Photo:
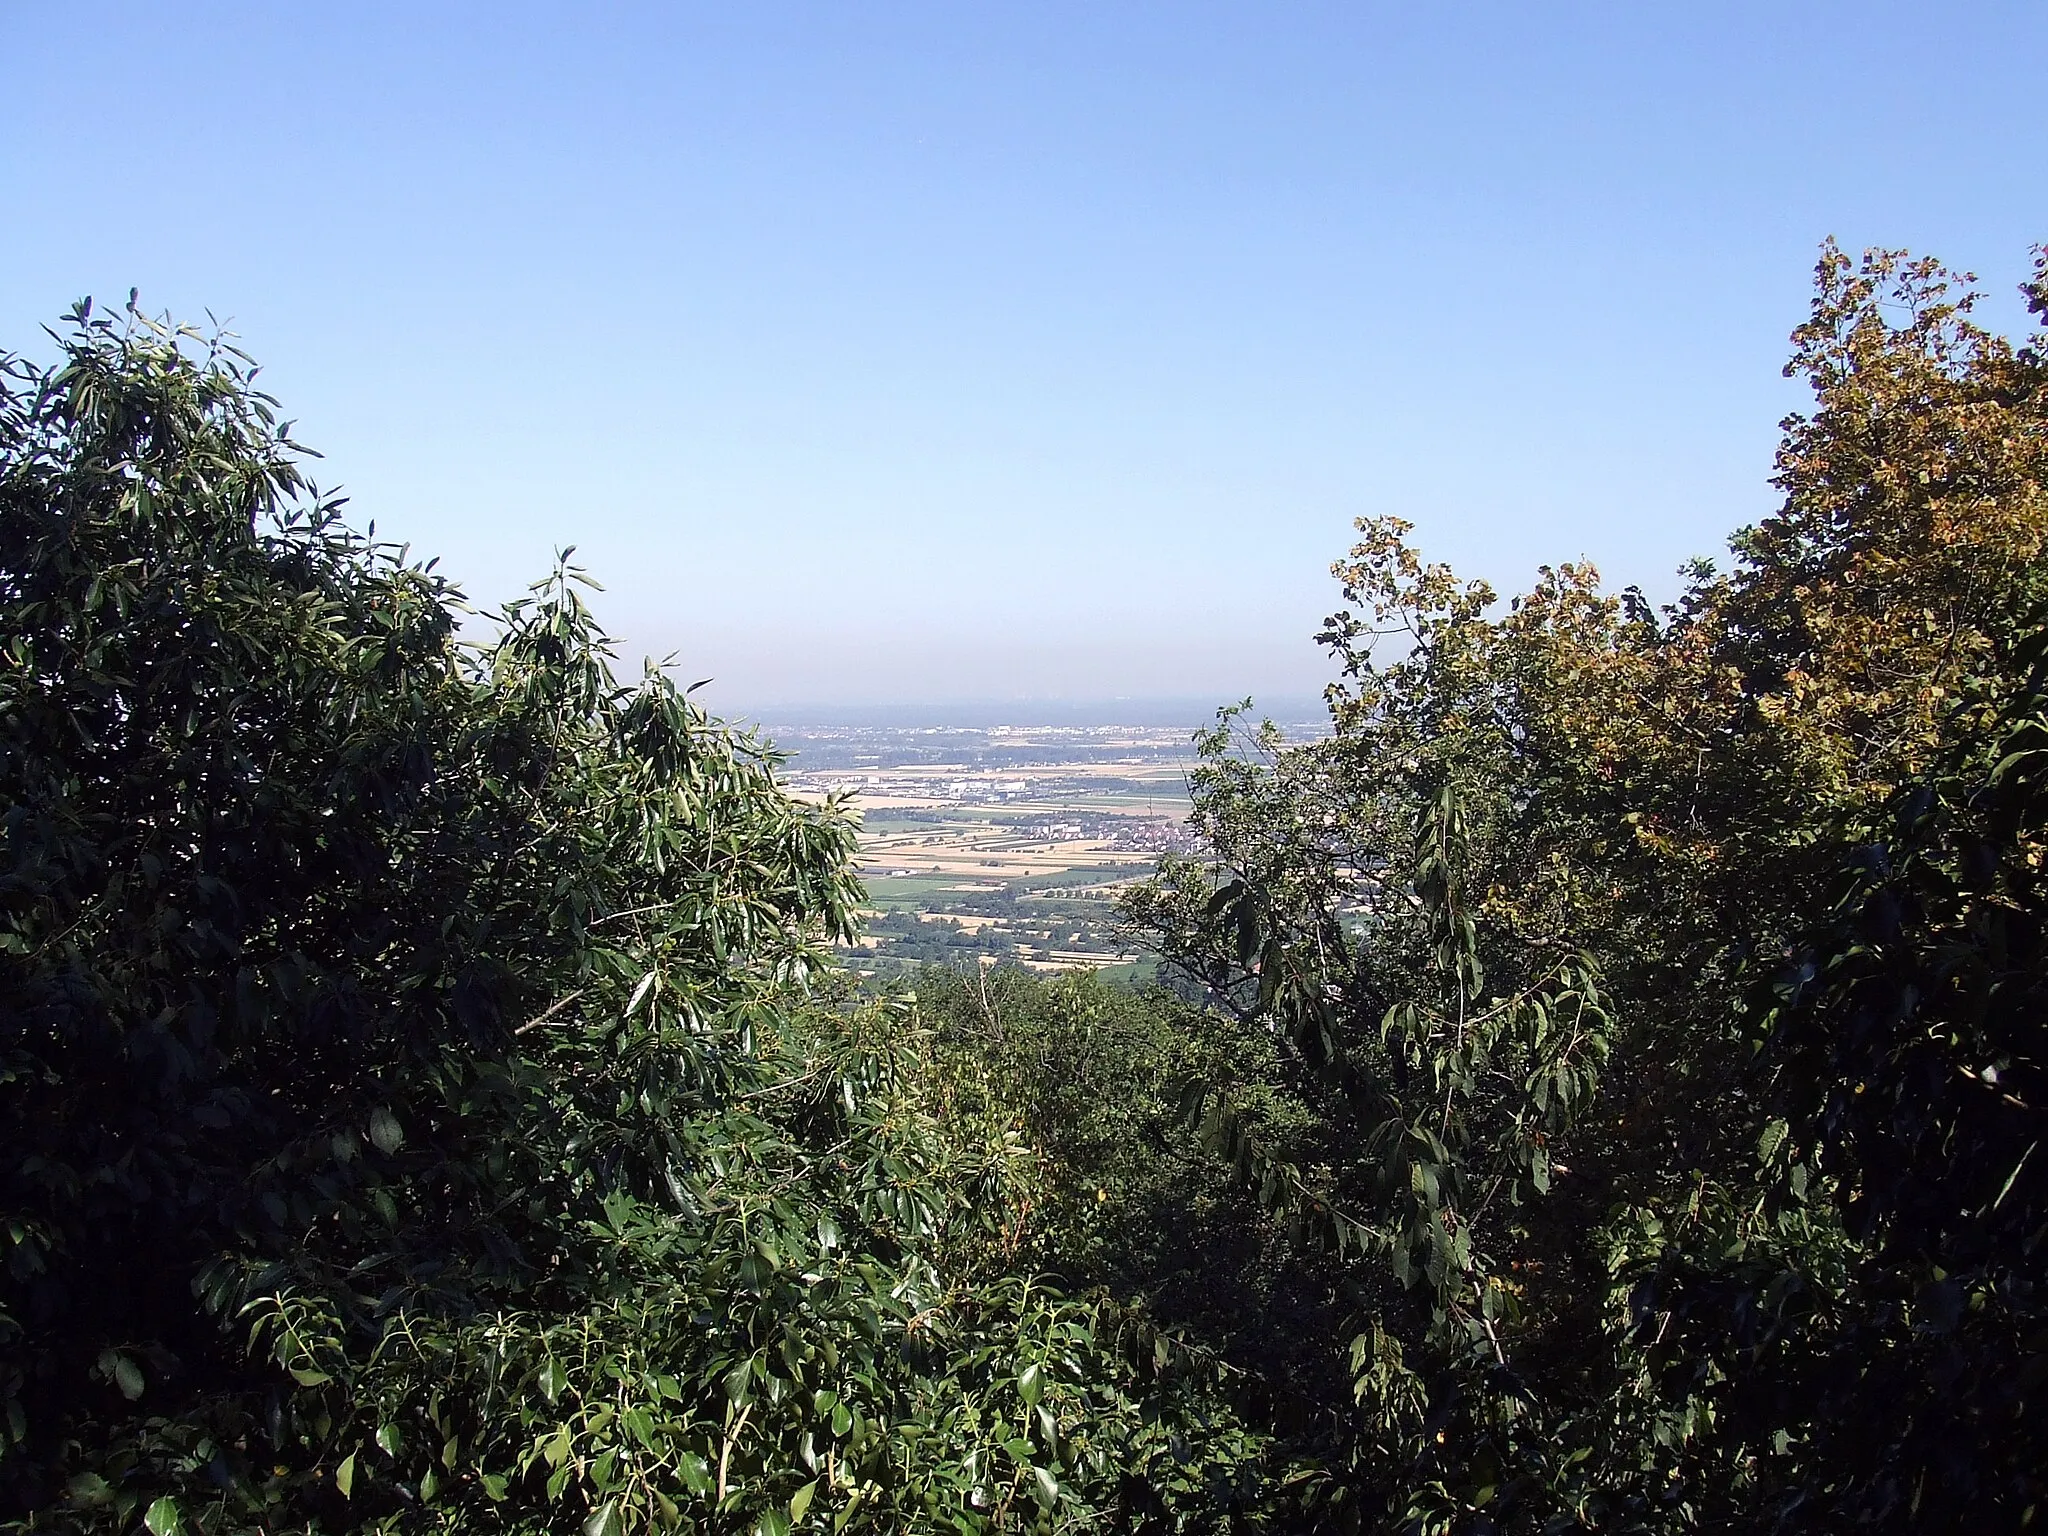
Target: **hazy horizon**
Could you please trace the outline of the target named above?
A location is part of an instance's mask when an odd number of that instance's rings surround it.
[[[1,348],[49,357],[41,330],[81,294],[230,323],[357,519],[434,557],[485,606],[517,594],[566,544],[608,589],[596,602],[626,661],[667,654],[728,713],[793,700],[1314,694],[1331,674],[1312,637],[1340,597],[1327,575],[1359,516],[1406,516],[1424,553],[1515,592],[1543,562],[1592,558],[1613,582],[1671,596],[1678,566],[1769,511],[1777,423],[1803,396],[1781,373],[1821,243],[1911,246],[1982,274],[1988,324],[2017,328],[2029,246],[2048,233],[2048,160],[2037,102],[2048,7],[1963,0],[1942,10],[1934,69],[1926,9],[1894,2],[1706,7],[1050,4],[1021,7],[630,4],[587,13],[514,5],[295,7],[83,1],[0,11],[15,123],[0,187],[24,234],[0,248]]]
[[[1191,730],[1212,723],[1219,709],[1241,701],[1198,697],[1027,699],[975,698],[891,702],[825,701],[775,703],[736,712],[763,728],[861,729],[902,729],[1081,728],[1126,726],[1154,728],[1185,726]],[[1322,719],[1327,710],[1320,695],[1275,695],[1253,698],[1253,715],[1288,725]]]

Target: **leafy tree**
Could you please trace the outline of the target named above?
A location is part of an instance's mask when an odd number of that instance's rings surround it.
[[[465,639],[458,594],[430,569],[347,529],[240,355],[218,340],[78,308],[52,369],[9,358],[0,400],[0,818],[0,1187],[7,1261],[0,1283],[0,1517],[34,1528],[539,1530],[1074,1529],[1112,1516],[1169,1530],[1211,1507],[1209,1488],[1180,1469],[1228,1454],[1235,1430],[1203,1406],[1206,1378],[1156,1354],[1149,1336],[1002,1263],[1000,1236],[1033,1186],[1017,1147],[940,1123],[926,1100],[929,1039],[898,1006],[838,996],[825,966],[859,899],[846,814],[784,795],[760,746],[707,718],[659,672],[622,686],[567,565]]]
[[[1960,1530],[2030,1522],[2041,1502],[2042,1387],[2048,1380],[2048,1299],[2042,1246],[2048,1239],[2048,1178],[2034,1162],[2048,1125],[2048,829],[2048,629],[2037,628],[2017,650],[2031,670],[1985,731],[1961,741],[1927,779],[1899,793],[1851,856],[1845,891],[1785,979],[1771,1051],[1782,1118],[1764,1131],[1765,1163],[1799,1195],[1824,1189],[1855,1246],[1814,1376],[1833,1408],[1813,1415],[1812,1481],[1794,1506],[1849,1509],[1860,1519]]]
[[[1006,964],[972,972],[927,968],[917,978],[918,1009],[932,1029],[941,1106],[950,1120],[993,1116],[1013,1128],[1040,1166],[1037,1202],[1015,1239],[1019,1260],[1057,1275],[1073,1290],[1106,1289],[1128,1306],[1140,1307],[1187,1346],[1227,1363],[1235,1381],[1286,1382],[1295,1417],[1307,1420],[1348,1395],[1348,1383],[1319,1345],[1329,1275],[1305,1276],[1233,1178],[1182,1133],[1182,1097],[1187,1083],[1242,1069],[1258,1050],[1258,1034],[1201,1012],[1165,991],[1118,985],[1093,972],[1037,973]],[[1270,1419],[1276,1406],[1261,1400],[1247,1410]]]
[[[1848,1170],[1884,1168],[1932,1202],[1996,1200],[1974,1162],[1962,1195],[1919,1161],[1976,1136],[1930,1090],[1927,1058],[1890,1058],[1892,1077],[1840,1055],[1882,985],[1902,998],[1998,905],[1921,902],[1922,927],[1880,955],[1891,981],[1850,981],[1865,952],[1828,938],[1809,965],[1837,990],[1806,993],[1778,1025],[1757,1002],[1825,918],[1855,826],[1947,761],[1976,760],[2019,694],[2048,579],[2048,364],[2039,338],[2018,349],[1970,321],[1971,299],[1935,264],[1877,252],[1856,266],[1830,247],[1791,366],[1814,386],[1815,410],[1786,422],[1779,514],[1736,536],[1730,573],[1698,563],[1674,606],[1604,592],[1590,567],[1559,566],[1502,613],[1491,590],[1419,558],[1399,520],[1372,521],[1338,574],[1348,601],[1323,636],[1340,664],[1330,739],[1293,746],[1228,712],[1202,745],[1195,814],[1210,857],[1172,862],[1125,906],[1128,919],[1226,1012],[1264,1024],[1299,1124],[1278,1123],[1225,1074],[1205,1094],[1204,1125],[1285,1224],[1350,1266],[1356,1406],[1348,1461],[1333,1470],[1364,1520],[1417,1529],[1692,1526],[1912,1517],[1915,1493],[1874,1459],[1905,1448],[1956,1508],[1994,1486],[2022,1513],[2030,1363],[1964,1382],[1957,1355],[1920,1344],[1876,1277],[1941,1271],[1973,1276],[1930,1295],[1985,1297],[1985,1348],[2021,1347],[2030,1247],[2009,1247],[1998,1270],[1945,1219],[1910,1239]],[[1846,1366],[1882,1346],[1913,1392],[1891,1393],[1882,1364],[1855,1381],[1869,1412],[1834,1436]],[[1996,1032],[1945,1048],[1973,1073],[2031,1050]],[[1845,1119],[1833,1094],[1843,1081],[1921,1117]],[[1997,1434],[1929,1449],[1936,1422],[2001,1416]],[[2008,1128],[1983,1144],[2003,1180],[2034,1134]],[[2029,943],[2031,916],[1975,961],[2014,985],[1997,945]],[[1907,858],[1902,879],[1936,880],[1943,854]],[[2036,314],[2048,313],[2047,267],[2027,290]]]

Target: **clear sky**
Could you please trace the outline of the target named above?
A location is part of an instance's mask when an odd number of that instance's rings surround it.
[[[1776,420],[1800,398],[1779,373],[1821,238],[1926,249],[1981,274],[2006,325],[2031,243],[2048,238],[2048,4],[1568,5],[981,3],[493,5],[8,3],[0,11],[9,126],[0,147],[0,347],[47,353],[38,328],[81,294],[230,319],[363,521],[438,556],[479,601],[511,595],[570,542],[607,588],[599,610],[633,653],[676,651],[716,705],[1313,692],[1326,672],[1309,638],[1337,597],[1326,573],[1359,514],[1408,516],[1426,550],[1514,590],[1541,560],[1592,556],[1613,581],[1669,594],[1675,565],[1767,511]]]

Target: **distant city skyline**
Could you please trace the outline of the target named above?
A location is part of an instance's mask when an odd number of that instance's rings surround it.
[[[84,0],[0,11],[13,126],[0,177],[17,235],[0,247],[0,348],[49,356],[41,330],[78,294],[230,320],[358,518],[434,557],[482,604],[514,596],[566,544],[608,589],[595,602],[626,663],[669,653],[721,712],[770,715],[789,704],[1314,695],[1331,670],[1311,639],[1339,597],[1326,572],[1363,514],[1408,517],[1426,554],[1517,591],[1540,562],[1591,557],[1613,581],[1670,596],[1677,566],[1768,511],[1777,421],[1803,398],[1780,374],[1821,241],[1912,246],[1982,275],[1988,324],[2015,330],[2029,245],[2048,236],[2048,139],[2038,107],[2048,8],[2022,3],[1617,6],[1135,3],[978,7],[914,4],[292,6]]]

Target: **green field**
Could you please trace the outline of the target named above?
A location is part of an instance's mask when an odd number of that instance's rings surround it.
[[[848,791],[862,822],[860,865],[868,896],[864,937],[851,957],[857,968],[882,976],[925,962],[965,965],[1011,962],[1042,970],[1087,968],[1125,977],[1149,972],[1150,964],[1132,953],[1114,927],[1114,899],[1121,888],[1152,873],[1160,852],[1186,845],[1186,731],[1117,728],[1091,733],[1009,730],[956,733],[945,740],[954,760],[936,761],[923,732],[874,732],[829,741],[827,752],[800,749],[791,779],[801,793]],[[826,756],[833,768],[807,769],[805,757]]]

